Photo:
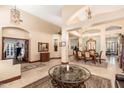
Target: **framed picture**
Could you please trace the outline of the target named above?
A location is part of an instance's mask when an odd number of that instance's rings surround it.
[[[63,41],[59,43],[60,47],[62,47],[66,46],[66,42],[64,41]]]
[[[38,52],[48,52],[49,50],[49,44],[47,43],[38,42]]]

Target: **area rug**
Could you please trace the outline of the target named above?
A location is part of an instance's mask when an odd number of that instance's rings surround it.
[[[36,62],[34,63],[22,63],[21,66],[21,72],[23,72],[36,68],[45,66],[46,65],[41,62]]]
[[[91,61],[84,62],[84,60],[75,60],[74,57],[70,57],[70,62],[79,63],[87,65],[94,66],[98,67],[107,68],[108,64],[107,62],[103,61],[102,60],[101,64],[98,62],[96,62],[96,64]]]
[[[85,82],[87,88],[112,88],[111,81],[111,80],[104,78],[94,75],[93,74],[89,80]],[[26,86],[23,88],[54,88],[51,83],[51,78],[48,76],[47,76],[43,78],[34,82],[33,83]]]

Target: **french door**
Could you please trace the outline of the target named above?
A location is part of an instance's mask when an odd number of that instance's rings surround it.
[[[116,54],[117,56],[118,52],[118,43],[116,42],[107,42],[107,50],[108,54]]]
[[[24,55],[23,60],[24,62],[28,62],[29,60],[29,40],[23,39],[13,38],[3,37],[2,42],[2,58],[3,60],[8,59],[15,59],[16,57],[17,51],[17,47],[16,47],[18,42],[20,42],[20,46],[21,45],[23,44],[24,50]],[[10,41],[9,42],[7,41],[9,38]]]
[[[14,58],[15,56],[15,44],[13,43],[6,43],[5,46],[6,49],[4,50],[6,50],[5,53],[6,58]]]

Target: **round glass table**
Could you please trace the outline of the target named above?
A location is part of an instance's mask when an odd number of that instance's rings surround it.
[[[63,64],[59,64],[61,65],[56,65],[52,67],[48,70],[49,75],[51,78],[51,82],[54,87],[67,88],[76,88],[83,87],[85,88],[86,86],[84,82],[90,78],[91,76],[91,75],[90,71],[86,68],[78,65],[72,64],[65,64],[67,65]]]

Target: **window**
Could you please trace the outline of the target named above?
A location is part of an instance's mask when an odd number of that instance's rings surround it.
[[[120,26],[110,26],[106,28],[106,31],[117,30],[122,29],[122,27]]]

